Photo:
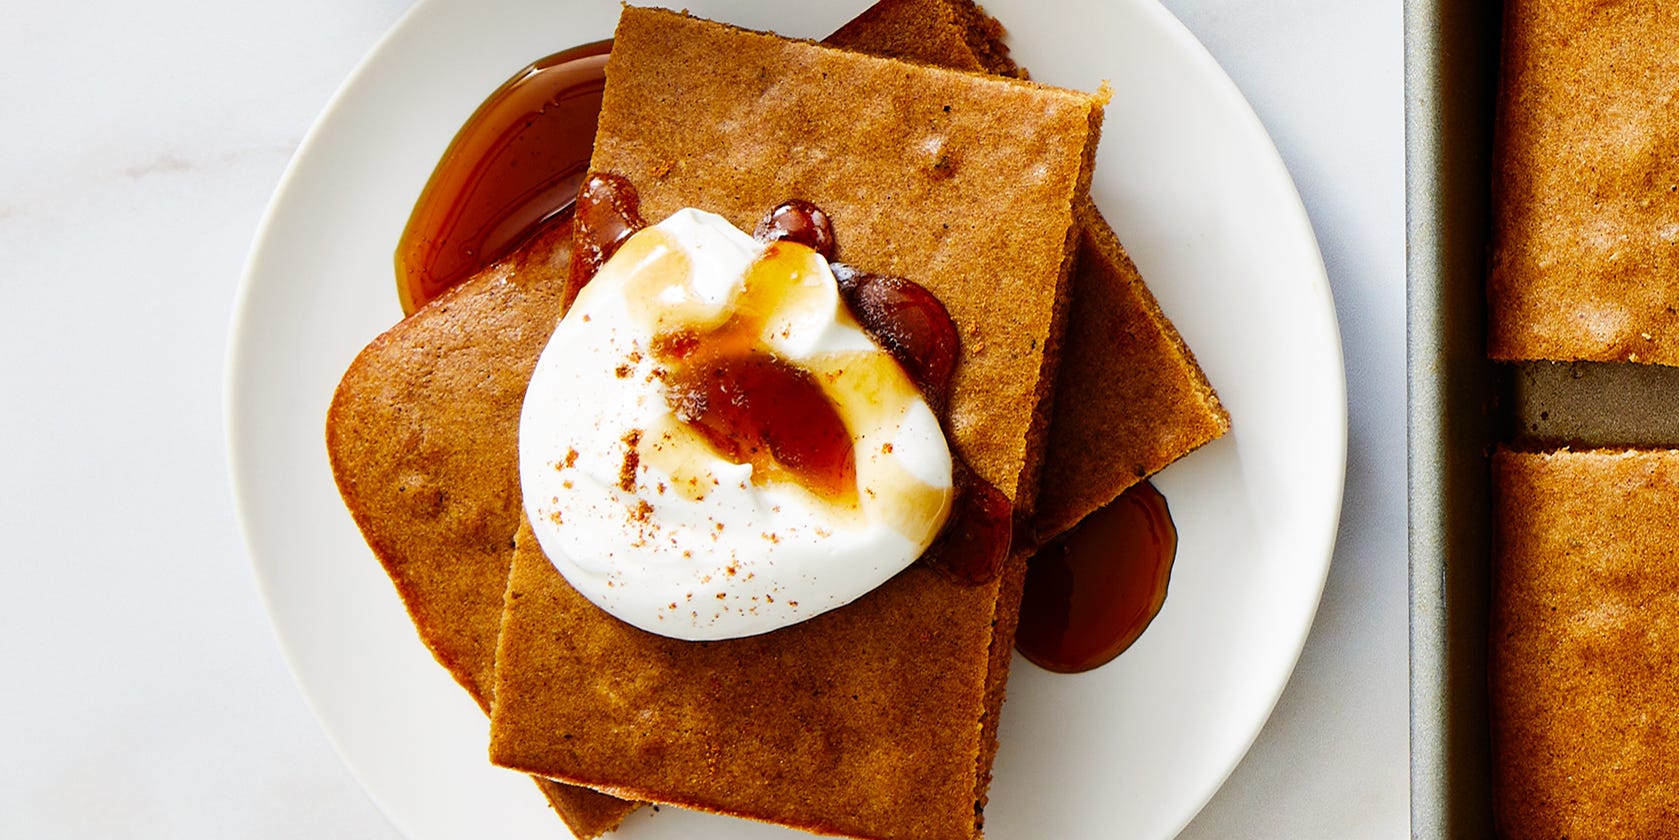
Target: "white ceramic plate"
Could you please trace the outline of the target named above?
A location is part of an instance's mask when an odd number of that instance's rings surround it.
[[[992,838],[1165,838],[1180,830],[1218,788],[1262,727],[1296,662],[1317,605],[1331,556],[1345,467],[1346,399],[1339,338],[1324,267],[1298,196],[1268,137],[1234,85],[1187,30],[1152,0],[1067,1],[1050,16],[1029,0],[988,0],[986,6],[1009,26],[1015,55],[1040,81],[1090,89],[1107,79],[1113,86],[1093,192],[1234,417],[1234,432],[1158,475],[1182,537],[1167,606],[1140,642],[1113,664],[1081,676],[1054,676],[1017,660],[1004,717],[987,827]],[[234,320],[228,365],[228,419],[233,481],[243,525],[274,623],[304,691],[350,767],[398,827],[411,838],[551,838],[562,830],[529,780],[486,763],[486,719],[419,644],[397,598],[339,501],[324,452],[323,421],[332,390],[356,351],[399,318],[391,254],[413,201],[455,130],[485,95],[529,60],[611,34],[617,0],[426,0],[405,17],[346,84],[309,135],[282,181],[253,249]],[[867,0],[827,4],[684,0],[696,14],[797,36],[821,37],[860,10]],[[802,836],[784,830],[668,809],[631,818],[619,836],[632,839]]]

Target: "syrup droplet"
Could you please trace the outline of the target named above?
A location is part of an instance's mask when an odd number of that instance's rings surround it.
[[[936,570],[961,583],[972,585],[986,584],[1001,574],[1012,540],[1012,503],[1002,492],[979,476],[958,456],[953,453],[955,485],[957,492],[949,518],[937,541],[924,554],[923,561]]]
[[[835,242],[831,223],[825,212],[809,201],[794,199],[773,208],[760,222],[754,232],[754,237],[763,242],[771,242],[785,239],[807,246],[830,261],[834,258]]]
[[[1164,497],[1150,484],[1142,481],[1044,547],[1030,560],[1015,647],[1029,660],[1052,672],[1073,673],[1091,670],[1113,660],[1142,634],[1163,605],[1178,539]]]
[[[522,70],[489,97],[459,130],[419,197],[396,250],[396,273],[404,314],[408,314],[479,271],[512,253],[544,224],[568,214],[576,197],[593,148],[610,40],[573,48],[543,59]]]
[[[574,245],[570,275],[571,294],[582,288],[629,237],[647,225],[639,213],[639,196],[633,185],[626,178],[613,173],[589,173],[576,198]]]
[[[947,401],[950,382],[959,357],[960,337],[953,320],[937,297],[920,285],[903,278],[867,273],[842,263],[832,266],[841,292],[854,315],[875,340],[892,353],[931,402],[936,413],[942,413]]]

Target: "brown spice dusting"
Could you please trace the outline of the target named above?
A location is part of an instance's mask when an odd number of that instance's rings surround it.
[[[623,379],[628,377],[633,370],[632,366],[627,363],[616,367],[614,372],[617,378]]]
[[[632,429],[623,436],[622,442],[625,446],[625,451],[619,478],[619,487],[626,492],[634,492],[636,485],[636,475],[639,465],[639,455],[638,446],[643,431],[636,429]]]
[[[575,464],[579,454],[575,448],[569,448],[563,461],[559,464],[559,469],[567,469],[572,468]]]
[[[649,503],[644,500],[639,500],[632,516],[635,521],[641,523],[645,523],[649,521],[653,513],[653,509]]]
[[[895,448],[891,442],[887,442],[882,445],[881,450],[882,454],[892,454]]]

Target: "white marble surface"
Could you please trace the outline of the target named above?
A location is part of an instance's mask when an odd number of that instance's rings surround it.
[[[0,333],[0,715],[0,838],[396,837],[336,757],[292,681],[269,627],[232,513],[222,437],[222,370],[227,324],[246,248],[287,159],[338,83],[410,4],[404,0],[262,0],[238,4],[98,1],[71,5],[6,3],[0,43]],[[1302,193],[1325,255],[1343,331],[1350,395],[1350,457],[1340,538],[1322,607],[1297,671],[1253,750],[1184,837],[1389,838],[1407,835],[1402,39],[1399,3],[1368,0],[1165,0],[1230,72],[1272,134]]]

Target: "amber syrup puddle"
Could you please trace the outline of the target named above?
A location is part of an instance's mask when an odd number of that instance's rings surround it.
[[[1111,661],[1136,641],[1158,613],[1164,601],[1177,545],[1177,534],[1164,497],[1150,484],[1142,481],[1040,549],[1030,561],[1015,646],[1029,660],[1050,671],[1069,673],[1088,671]]]
[[[514,251],[546,223],[570,214],[591,155],[604,85],[604,71],[610,40],[576,47],[540,60],[519,72],[487,98],[458,132],[420,195],[396,250],[396,270],[399,295],[405,315]]]

